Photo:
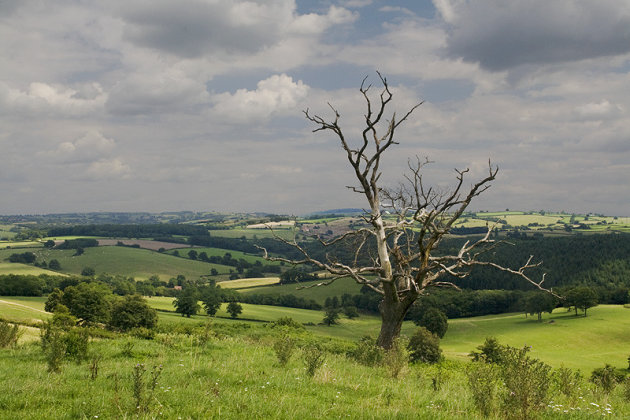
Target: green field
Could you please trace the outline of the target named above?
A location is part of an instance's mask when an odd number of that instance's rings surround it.
[[[173,255],[176,251],[182,258],[188,258],[188,251],[193,250],[198,254],[205,251],[209,258],[213,256],[223,257],[227,253],[231,254],[232,258],[236,260],[242,259],[252,264],[258,261],[262,264],[271,265],[279,265],[279,262],[266,261],[262,256],[256,255],[234,250],[229,250],[220,248],[202,247],[196,247],[192,248],[188,248],[166,251],[165,254]],[[229,267],[233,269],[235,267]]]
[[[219,230],[211,230],[210,232],[211,236],[230,238],[239,238],[244,237],[248,239],[263,238],[273,238],[274,234],[282,238],[291,240],[294,236],[295,229],[283,228],[277,228],[272,231],[265,228],[233,228],[235,229]]]
[[[502,343],[517,347],[532,346],[532,355],[556,367],[563,366],[582,370],[586,372],[609,363],[620,368],[627,368],[627,358],[630,351],[630,309],[615,305],[601,305],[589,310],[589,316],[576,316],[559,308],[551,315],[545,315],[544,322],[539,323],[531,317],[525,318],[524,314],[512,314],[449,320],[449,329],[441,343],[445,356],[452,360],[468,360],[467,355],[490,336],[494,336]],[[308,324],[307,329],[317,335],[355,341],[365,335],[377,336],[380,328],[380,317],[375,315],[364,315],[352,320],[341,317],[339,324],[331,327],[320,324],[325,313],[317,311],[261,305],[242,304],[243,311],[238,320],[243,321],[269,322],[287,316],[299,322]],[[6,319],[30,323],[37,319],[45,319],[50,315],[43,313],[45,298],[1,297],[0,302],[0,316]],[[153,297],[148,299],[149,304],[160,311],[160,321],[169,324],[202,322],[211,319],[202,313],[191,318],[182,317],[173,312],[172,298],[162,297]],[[224,304],[217,314],[216,322],[234,322],[226,312]],[[415,327],[411,322],[406,322],[402,333],[411,335]]]
[[[280,279],[277,277],[265,277],[263,278],[248,278],[218,282],[217,285],[223,288],[228,289],[248,289],[260,287],[265,286],[275,285],[279,283]]]
[[[6,274],[29,275],[38,275],[43,274],[56,275],[60,275],[57,272],[37,267],[30,265],[18,263],[0,262],[0,275]]]
[[[40,249],[34,252],[39,260],[46,260],[57,259],[60,263],[62,272],[72,274],[80,274],[83,268],[88,267],[94,268],[97,275],[103,273],[133,277],[137,280],[144,280],[153,275],[158,275],[164,281],[181,274],[189,278],[197,278],[203,275],[208,275],[213,267],[220,273],[228,273],[231,267],[187,259],[143,249],[113,246],[86,248],[84,254],[75,257],[75,250]],[[0,252],[0,258],[6,258],[7,250]]]
[[[238,293],[249,294],[273,295],[276,296],[290,294],[307,299],[311,299],[322,305],[327,297],[336,296],[340,296],[346,293],[353,295],[360,293],[361,286],[353,280],[349,278],[342,278],[334,282],[330,285],[323,287],[297,288],[313,286],[321,282],[322,280],[303,282],[299,284],[292,284],[256,287],[240,289]]]

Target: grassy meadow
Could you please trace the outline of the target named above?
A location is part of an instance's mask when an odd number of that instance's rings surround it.
[[[259,322],[227,319],[223,307],[216,318],[198,315],[188,319],[171,312],[160,312],[160,325],[154,340],[143,340],[127,336],[91,340],[88,360],[81,363],[65,361],[61,373],[50,373],[35,333],[28,330],[16,348],[0,349],[0,405],[2,418],[64,419],[85,418],[179,418],[183,419],[214,418],[291,419],[295,418],[504,419],[505,413],[497,409],[488,417],[482,416],[476,408],[465,374],[466,362],[459,356],[480,344],[488,331],[502,342],[521,346],[525,339],[534,346],[533,354],[557,367],[575,365],[588,375],[591,361],[581,362],[585,353],[616,352],[624,356],[628,351],[600,338],[607,334],[616,334],[612,329],[602,330],[602,323],[620,323],[619,332],[630,322],[630,309],[606,306],[591,309],[589,316],[571,319],[566,313],[553,314],[541,324],[519,315],[452,320],[447,335],[442,343],[447,360],[436,365],[410,364],[394,379],[390,365],[372,367],[361,365],[345,355],[360,334],[377,332],[379,318],[362,316],[354,321],[343,319],[338,326],[307,326],[307,330],[278,329],[268,322],[282,316],[291,316],[301,322],[319,322],[323,314],[317,311],[244,305],[242,317],[255,319]],[[546,408],[535,418],[552,419],[589,419],[594,417],[625,418],[630,414],[630,403],[623,396],[623,387],[619,386],[609,395],[603,393],[584,379],[573,397],[563,396],[552,382]],[[1,298],[0,313],[5,317],[46,317],[41,312],[45,298]],[[311,378],[306,371],[305,346],[316,342],[323,346],[324,363]],[[298,346],[286,366],[280,366],[272,345],[288,333]],[[323,332],[342,330],[351,326],[352,336],[332,338]],[[167,298],[150,298],[150,304],[164,310],[172,303]],[[573,335],[571,341],[547,330],[558,327]],[[625,368],[625,361],[611,354],[606,361]],[[564,359],[554,356],[553,342],[564,350]],[[26,313],[10,312],[22,304]],[[410,333],[414,326],[406,325],[405,332]]]
[[[273,285],[269,286],[258,286],[247,288],[239,289],[239,293],[248,294],[275,295],[276,296],[290,294],[307,299],[311,299],[322,305],[324,304],[326,298],[332,296],[340,296],[345,293],[356,294],[360,292],[361,286],[353,280],[349,278],[342,278],[325,287],[311,287],[321,282],[322,280],[302,282],[298,284]]]

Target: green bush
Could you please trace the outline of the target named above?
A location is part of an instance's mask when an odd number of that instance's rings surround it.
[[[419,327],[410,339],[407,347],[409,351],[409,360],[413,362],[436,363],[440,361],[441,357],[441,350],[439,347],[439,338],[424,327]]]
[[[499,344],[498,340],[493,337],[487,337],[482,345],[478,346],[477,349],[479,352],[472,351],[469,355],[473,361],[482,361],[488,363],[501,363],[505,350],[505,346]]]
[[[376,345],[376,340],[369,336],[365,336],[360,339],[355,348],[348,352],[347,355],[350,358],[363,365],[370,366],[376,366],[382,364],[385,352],[381,347]]]
[[[0,348],[3,348],[15,345],[20,337],[24,333],[17,324],[12,325],[7,322],[3,320],[0,320]]]
[[[625,372],[615,369],[612,365],[607,364],[602,368],[598,368],[592,371],[590,381],[597,385],[599,388],[607,394],[611,392],[615,387],[618,383],[622,383],[626,377]]]
[[[128,295],[117,300],[112,307],[111,316],[108,325],[112,328],[122,331],[128,331],[135,328],[152,329],[157,325],[158,320],[157,311],[149,306],[144,298],[138,295]]]
[[[390,376],[395,379],[398,378],[405,369],[407,367],[410,356],[404,338],[399,337],[392,342],[392,347],[385,352],[383,362]]]
[[[501,367],[501,378],[506,386],[503,395],[503,408],[508,418],[527,419],[531,418],[533,412],[543,409],[546,405],[550,381],[549,376],[550,367],[537,359],[526,356],[530,350],[528,346],[520,349],[507,346],[502,356]]]
[[[294,320],[293,318],[289,317],[282,317],[273,322],[272,326],[274,327],[278,326],[279,327],[286,327],[296,329],[305,329],[304,325]]]
[[[497,365],[477,362],[472,362],[466,372],[467,373],[468,385],[470,391],[475,405],[485,418],[489,416],[496,410],[496,397],[499,385],[498,379],[499,375]]]
[[[313,377],[316,372],[323,364],[325,360],[325,354],[324,352],[318,343],[314,343],[305,347],[302,352],[304,365],[306,368],[306,372],[308,376]]]
[[[283,367],[287,365],[295,349],[295,342],[289,335],[285,335],[274,342],[273,348],[275,353],[277,357],[279,366]]]

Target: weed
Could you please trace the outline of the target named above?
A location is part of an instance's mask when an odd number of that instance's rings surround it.
[[[12,325],[7,322],[3,320],[0,320],[0,348],[3,348],[15,345],[23,333],[23,329],[22,331],[17,324]]]
[[[134,349],[135,345],[132,341],[128,340],[124,342],[121,354],[122,355],[126,357],[131,358],[135,356]]]
[[[306,372],[308,376],[313,377],[315,373],[323,364],[325,360],[325,354],[317,342],[309,345],[303,349],[303,362],[306,368]]]
[[[159,377],[163,369],[162,365],[154,366],[151,371],[149,381],[145,382],[146,367],[143,363],[139,363],[134,366],[132,373],[133,393],[136,411],[141,412],[146,412],[149,408],[149,403],[153,398],[154,393],[157,386]]]
[[[467,370],[468,385],[475,405],[482,415],[488,417],[495,410],[498,372],[496,366],[492,364],[473,362]]]
[[[90,378],[93,382],[98,377],[99,365],[102,358],[102,356],[100,355],[94,355],[91,359],[89,365],[90,374]]]
[[[390,349],[385,352],[383,363],[392,378],[398,378],[407,366],[409,358],[409,354],[406,348],[406,344],[404,339],[399,337],[400,338],[395,339]]]
[[[273,348],[277,357],[279,366],[283,367],[287,365],[295,349],[295,342],[289,335],[285,335],[279,339],[274,342]]]
[[[376,340],[369,336],[365,336],[360,339],[355,348],[347,353],[348,357],[365,366],[376,366],[382,364],[383,362],[385,352],[382,347],[381,347],[376,344]]]

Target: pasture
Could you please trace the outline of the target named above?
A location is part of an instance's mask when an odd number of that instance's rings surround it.
[[[342,278],[325,287],[313,287],[326,279],[302,282],[298,284],[291,284],[264,286],[259,286],[240,289],[238,293],[249,294],[272,295],[277,296],[291,294],[297,297],[301,297],[307,299],[311,299],[322,305],[327,297],[340,296],[346,293],[353,295],[360,293],[361,285],[357,284],[353,279],[347,278]]]
[[[515,347],[532,346],[531,354],[554,367],[563,366],[588,372],[607,363],[620,368],[628,367],[627,359],[630,352],[630,309],[617,305],[601,305],[590,309],[587,317],[577,316],[563,309],[556,309],[552,315],[545,314],[541,323],[523,314],[508,314],[449,320],[449,328],[440,345],[447,359],[455,361],[467,361],[469,353],[491,336],[496,337],[500,343]],[[338,325],[328,326],[321,323],[325,312],[272,306],[243,304],[243,313],[235,320],[231,319],[224,303],[214,318],[208,317],[203,310],[197,315],[187,318],[175,313],[171,297],[153,297],[147,299],[148,303],[159,311],[160,323],[189,325],[210,320],[217,323],[252,322],[256,325],[274,321],[281,317],[290,317],[306,326],[307,330],[318,336],[344,340],[354,342],[366,335],[377,337],[380,327],[380,316],[362,314],[359,318],[350,320],[341,315]],[[30,324],[48,318],[50,314],[43,312],[45,297],[0,297],[0,318]],[[412,322],[404,322],[403,334],[411,335],[416,327]]]
[[[62,272],[72,274],[80,274],[84,267],[93,267],[97,275],[103,273],[132,277],[138,280],[145,280],[153,275],[157,275],[164,281],[181,274],[189,278],[196,278],[209,274],[211,269],[215,268],[220,274],[227,274],[232,267],[216,264],[212,264],[173,256],[144,249],[115,246],[85,248],[83,255],[76,256],[74,250],[39,249],[35,251],[38,261],[56,259],[60,262]],[[0,251],[0,259],[3,253],[7,251]]]

